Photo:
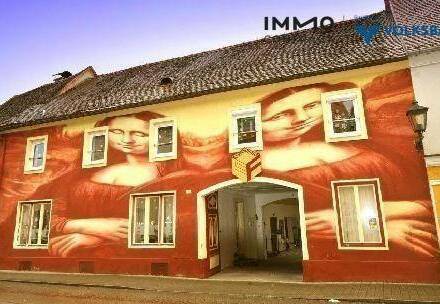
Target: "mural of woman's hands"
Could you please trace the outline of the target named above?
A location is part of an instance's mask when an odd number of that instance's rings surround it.
[[[69,234],[60,236],[52,238],[49,245],[49,253],[54,256],[58,256],[65,257],[69,256],[75,250],[81,248],[91,248],[96,247],[101,245],[106,241],[103,239],[95,236],[78,233]]]
[[[439,246],[436,234],[436,229],[433,220],[433,211],[428,207],[430,202],[424,201],[402,201],[384,202],[384,209],[387,221],[388,240],[396,245],[404,247],[426,257],[433,257],[439,254]]]
[[[431,202],[427,201],[388,201],[384,203],[384,212],[386,216],[387,221],[393,220],[395,219],[399,220],[404,218],[409,219],[421,219],[430,221],[433,216],[432,209],[428,206],[432,206]]]
[[[67,222],[63,230],[64,233],[78,233],[96,236],[107,240],[115,242],[119,242],[128,238],[128,220],[121,218],[92,218],[88,219],[83,219],[71,220]]]
[[[392,220],[387,223],[388,238],[390,242],[408,249],[413,250],[417,253],[427,257],[434,257],[439,255],[438,241],[435,235],[435,229],[434,225],[418,220]]]
[[[334,226],[334,211],[331,209],[327,209],[318,211],[306,213],[306,225],[309,236],[317,238],[333,239],[336,238]]]

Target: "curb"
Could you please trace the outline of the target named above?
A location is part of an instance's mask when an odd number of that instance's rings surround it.
[[[0,282],[21,283],[27,284],[46,285],[76,287],[102,288],[111,289],[142,291],[163,293],[164,292],[178,294],[210,295],[218,296],[219,295],[225,295],[237,297],[249,298],[262,297],[281,300],[285,299],[292,300],[305,300],[328,301],[334,298],[326,297],[311,297],[289,296],[277,296],[271,295],[231,293],[208,292],[198,291],[174,290],[137,287],[120,285],[99,284],[87,283],[75,283],[59,282],[43,281],[31,280],[9,279],[0,279]],[[344,297],[345,298],[337,298],[341,303],[346,302],[375,303],[395,303],[416,304],[420,303],[427,304],[439,304],[440,301],[436,301],[424,300],[420,301],[410,300],[392,299],[374,298],[364,299]]]

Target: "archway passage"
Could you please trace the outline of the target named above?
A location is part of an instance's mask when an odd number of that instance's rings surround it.
[[[304,225],[304,207],[302,197],[302,189],[298,186],[284,182],[280,183],[275,180],[254,181],[247,183],[233,183],[216,189],[203,197],[210,199],[215,195],[217,201],[218,215],[218,258],[216,258],[218,274],[212,275],[211,279],[226,280],[274,281],[302,281],[302,259],[308,259],[305,236],[302,226]],[[208,249],[213,229],[208,213],[207,229]]]

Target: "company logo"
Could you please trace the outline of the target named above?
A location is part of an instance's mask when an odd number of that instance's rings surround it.
[[[306,27],[310,27],[314,28],[330,26],[334,25],[334,20],[331,16],[326,16],[321,18],[315,17],[311,18],[306,21],[302,22],[296,17],[286,17],[280,20],[276,17],[270,17],[266,16],[264,19],[264,28],[267,32],[267,30],[272,30],[274,31],[278,29],[291,30],[295,31]]]
[[[371,44],[373,39],[379,32],[381,28],[382,27],[378,24],[367,26],[368,25],[357,24],[355,27],[356,32],[363,38],[365,44]]]
[[[369,45],[373,42],[374,38],[382,32],[384,36],[440,36],[440,26],[434,25],[417,25],[409,26],[401,25],[383,26],[380,24],[365,25],[359,24],[355,24],[355,30],[362,38],[365,44]]]

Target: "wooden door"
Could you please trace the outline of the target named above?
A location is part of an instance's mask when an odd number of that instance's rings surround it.
[[[219,230],[218,202],[218,192],[213,192],[205,197],[206,206],[207,226],[207,244],[209,268],[209,274],[211,275],[220,271],[221,270],[220,259],[220,253]]]
[[[270,221],[271,239],[271,249],[272,254],[277,254],[278,252],[278,221],[276,217],[270,217]]]

